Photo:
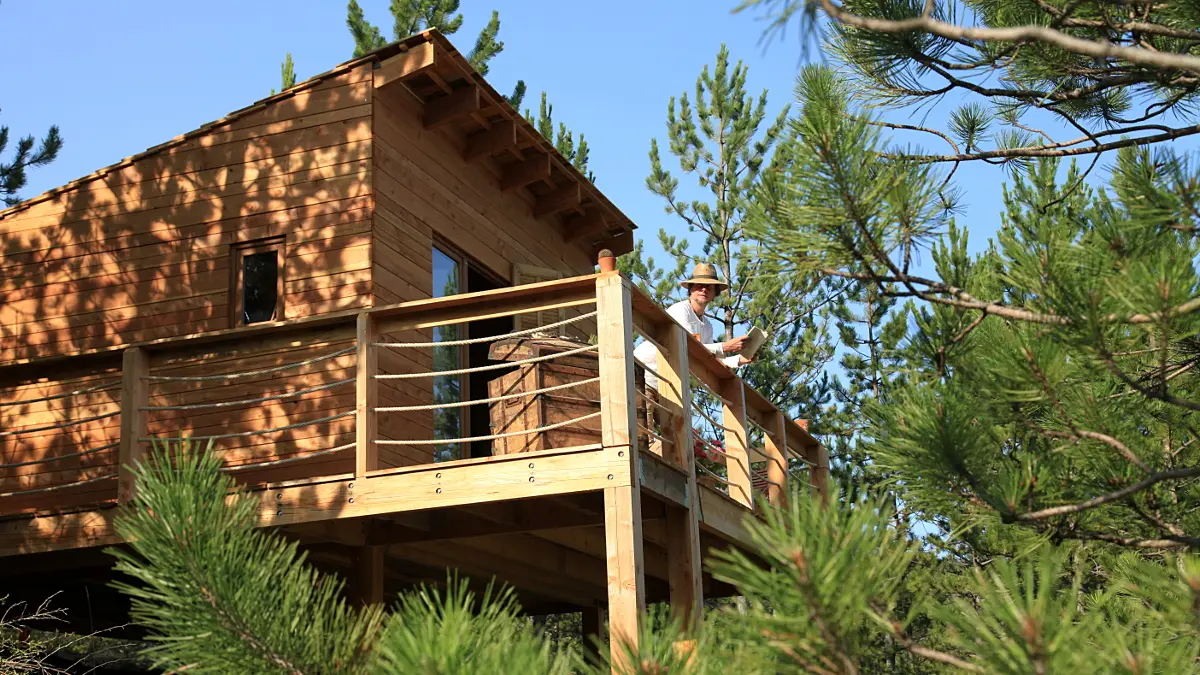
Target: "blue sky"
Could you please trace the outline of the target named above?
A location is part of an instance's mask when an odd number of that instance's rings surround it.
[[[0,43],[0,58],[9,66],[0,100],[0,122],[17,134],[42,134],[51,122],[59,125],[67,143],[57,163],[33,172],[23,196],[32,196],[162,142],[255,101],[279,86],[279,66],[286,52],[293,52],[300,79],[323,71],[349,58],[354,45],[345,27],[345,1],[209,0],[203,4],[139,0],[99,3],[76,0],[8,0],[0,4],[5,40]],[[645,189],[650,138],[663,138],[668,97],[691,90],[703,65],[712,63],[722,42],[749,65],[749,88],[755,94],[766,87],[773,111],[789,102],[802,53],[797,39],[760,44],[764,24],[751,14],[731,14],[737,0],[611,0],[602,4],[557,0],[463,0],[464,28],[450,39],[465,53],[493,8],[500,11],[505,51],[493,61],[489,79],[499,91],[509,91],[516,78],[526,79],[534,105],[541,90],[549,91],[556,119],[585,134],[591,147],[591,167],[605,193],[639,225],[639,235],[653,243],[660,227],[678,230],[677,220],[663,212],[661,201]],[[972,232],[972,248],[977,251],[997,226],[1003,176],[1001,169],[977,163],[960,168],[956,180],[965,193],[966,213],[960,219]],[[369,18],[391,35],[387,0],[362,0]],[[944,108],[934,110],[934,125]]]
[[[0,8],[6,38],[0,45],[0,58],[10,65],[0,103],[0,121],[16,134],[43,133],[51,122],[59,125],[67,143],[56,163],[33,172],[22,196],[32,196],[162,142],[266,96],[279,82],[279,66],[286,52],[292,51],[300,79],[323,71],[349,58],[354,47],[344,23],[345,1],[207,0],[202,9],[196,4],[142,0],[111,2],[6,0]],[[505,51],[493,61],[489,79],[500,91],[509,91],[516,78],[526,79],[533,104],[543,89],[549,92],[556,119],[585,134],[592,149],[591,166],[604,192],[639,225],[641,236],[653,240],[659,228],[677,225],[644,186],[650,137],[663,138],[668,97],[691,90],[702,66],[713,62],[722,42],[749,65],[750,91],[769,90],[773,110],[789,102],[801,52],[796,40],[760,45],[763,23],[748,15],[731,15],[734,0],[615,1],[594,3],[530,0],[463,0],[464,28],[450,39],[465,53],[493,8],[500,11]],[[985,230],[993,228],[999,172],[988,170],[997,177],[987,181],[963,171],[973,220]],[[391,35],[387,0],[364,0],[366,15]]]

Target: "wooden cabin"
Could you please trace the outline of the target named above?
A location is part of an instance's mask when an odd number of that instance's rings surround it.
[[[723,366],[615,271],[595,272],[598,253],[631,251],[634,225],[485,81],[441,34],[429,30],[363,56],[160,145],[0,213],[0,594],[36,601],[58,591],[76,626],[93,628],[127,622],[127,604],[109,588],[113,517],[137,492],[128,468],[157,440],[188,439],[194,450],[219,453],[225,469],[262,501],[260,522],[302,542],[314,564],[348,577],[355,598],[380,602],[420,581],[442,581],[451,567],[482,583],[494,577],[513,585],[529,613],[582,611],[591,630],[599,630],[598,610],[610,609],[612,627],[633,635],[646,601],[668,601],[687,617],[696,615],[701,597],[731,592],[702,571],[702,559],[712,547],[748,546],[742,519],[755,513],[757,492],[776,504],[784,497],[788,465],[808,465],[814,484],[823,485],[825,455],[816,440]],[[696,481],[690,379],[719,394],[727,471]],[[659,346],[660,392],[648,395],[631,353],[637,334]]]

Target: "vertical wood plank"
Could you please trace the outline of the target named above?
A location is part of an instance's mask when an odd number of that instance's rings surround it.
[[[149,355],[143,348],[133,347],[124,350],[122,364],[122,376],[118,481],[118,503],[126,504],[136,496],[136,478],[132,471],[133,466],[144,458],[145,446],[139,439],[147,435],[147,413],[141,409],[149,405]]]
[[[375,377],[378,372],[378,350],[373,344],[378,341],[378,324],[372,315],[364,312],[357,316],[356,419],[355,475],[357,479],[364,479],[367,472],[379,468],[377,439],[378,435],[376,406],[378,407],[379,394],[378,381]]]
[[[722,425],[726,428],[724,436],[728,479],[730,483],[730,497],[748,507],[753,507],[752,487],[750,473],[749,446],[746,428],[746,408],[744,386],[740,379],[735,378],[726,381],[720,394],[724,400]]]
[[[385,548],[381,546],[359,546],[357,550],[351,571],[352,575],[349,586],[351,602],[365,606],[383,603],[384,587],[384,556]]]
[[[581,614],[581,644],[585,657],[591,662],[599,662],[599,651],[603,638],[602,630],[604,626],[605,612],[602,607],[585,607]]]
[[[609,607],[610,647],[614,663],[623,663],[626,650],[636,654],[639,644],[641,622],[645,609],[643,540],[640,499],[640,488],[629,485],[604,489],[607,575]]]
[[[815,465],[812,469],[812,484],[821,497],[823,504],[828,505],[830,497],[829,492],[829,461],[827,448],[822,444],[818,444],[812,453],[810,459]]]
[[[701,557],[698,515],[699,511],[693,435],[687,333],[682,326],[672,323],[663,333],[658,361],[660,378],[659,397],[665,406],[677,413],[665,435],[671,442],[666,449],[668,458],[686,472],[687,507],[670,506],[667,510],[667,550],[669,574],[670,603],[673,614],[687,630],[696,630],[700,624],[703,598]]]
[[[636,414],[632,349],[632,307],[628,281],[615,272],[597,278],[597,312],[602,442],[605,448],[625,458],[614,470],[612,487],[604,489],[607,581],[609,606],[610,646],[615,663],[622,663],[625,649],[636,651],[645,607],[643,540],[636,446]]]
[[[765,453],[768,459],[767,464],[767,494],[769,503],[773,506],[781,508],[785,507],[788,494],[787,480],[786,435],[787,420],[783,413],[777,411],[770,416],[771,428],[767,429],[765,441]]]
[[[633,326],[631,297],[628,281],[615,272],[597,277],[598,374],[601,403],[601,426],[602,444],[608,448],[632,449],[636,436],[636,403],[634,387],[634,363],[632,355]],[[633,453],[627,453],[630,468],[634,466]]]

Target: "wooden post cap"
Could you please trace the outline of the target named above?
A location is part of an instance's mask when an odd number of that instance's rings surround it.
[[[616,268],[616,260],[613,252],[609,249],[602,249],[598,254],[598,262],[601,272],[613,272]]]

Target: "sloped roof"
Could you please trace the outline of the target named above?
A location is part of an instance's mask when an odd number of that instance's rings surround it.
[[[364,64],[373,63],[376,69],[389,60],[430,43],[445,63],[439,63],[439,69],[404,82],[422,101],[434,99],[448,88],[472,84],[479,88],[481,105],[479,112],[469,118],[482,129],[488,129],[489,119],[513,120],[522,151],[548,155],[558,184],[565,180],[578,183],[582,201],[576,209],[579,219],[591,214],[590,222],[602,221],[601,226],[593,228],[592,243],[601,243],[623,235],[627,238],[636,225],[578,170],[527,120],[473,68],[467,60],[439,30],[430,29],[389,44],[316,75],[274,95],[262,99],[213,121],[58,187],[47,191],[0,212],[0,219],[162,152],[279,102],[283,101]],[[548,193],[555,187],[541,184],[540,189]],[[458,132],[469,135],[472,130],[459,127]],[[625,249],[633,247],[630,241],[616,248]],[[459,77],[445,77],[448,70]],[[519,157],[514,157],[513,165],[519,163]],[[538,191],[530,186],[536,197]],[[568,208],[567,219],[572,215]]]

